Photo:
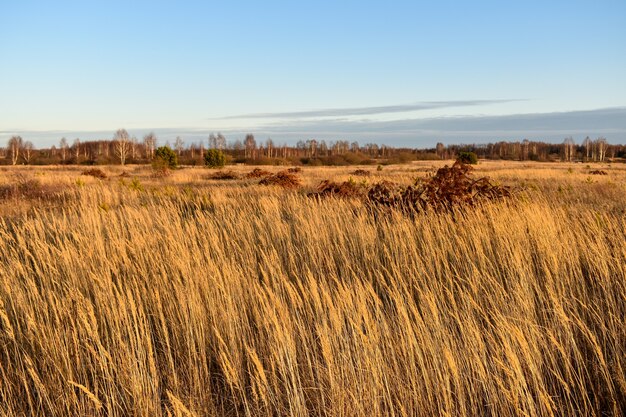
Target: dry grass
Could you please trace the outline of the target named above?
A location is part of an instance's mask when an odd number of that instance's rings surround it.
[[[36,200],[0,200],[0,415],[101,416],[312,416],[478,416],[620,416],[626,409],[626,170],[619,166],[595,165],[609,174],[590,179],[589,170],[577,165],[493,163],[478,165],[476,176],[489,175],[494,181],[526,189],[515,206],[491,201],[477,209],[437,214],[422,212],[410,217],[392,210],[375,215],[358,200],[312,199],[305,195],[325,178],[338,183],[349,179],[350,168],[306,169],[299,192],[259,186],[247,179],[206,183],[204,169],[183,169],[163,179],[152,179],[150,169],[128,167],[135,183],[119,177],[120,167],[104,167],[109,181],[80,176],[80,168],[16,168],[0,170],[0,186],[11,186],[18,178],[37,178],[42,186],[62,186],[69,197],[43,209]],[[371,177],[406,185],[442,166],[426,164],[387,168]],[[232,168],[239,176],[248,172],[244,166]]]

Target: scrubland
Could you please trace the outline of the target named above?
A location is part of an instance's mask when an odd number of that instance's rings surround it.
[[[256,179],[216,180],[206,168],[184,168],[165,178],[152,178],[149,167],[104,167],[106,180],[80,175],[82,168],[18,167],[0,170],[0,416],[103,416],[620,416],[626,411],[626,164],[481,163],[474,174],[517,189],[514,198],[446,212],[407,213],[369,208],[361,200],[307,197],[321,179],[348,180],[354,168],[302,168],[300,188],[290,189],[259,185]],[[433,171],[431,162],[387,167],[366,177],[351,176],[355,182],[375,183],[384,179],[406,184]],[[233,167],[234,173],[245,174],[251,167]],[[592,170],[604,170],[609,175],[591,175]]]

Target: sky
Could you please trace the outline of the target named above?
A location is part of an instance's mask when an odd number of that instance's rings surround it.
[[[415,147],[432,146],[436,143],[483,143],[495,140],[537,139],[558,142],[571,135],[576,139],[604,136],[612,143],[626,143],[626,1],[381,1],[265,1],[261,2],[223,1],[58,1],[0,0],[0,145],[16,133],[40,147],[57,143],[61,137],[88,139],[110,138],[119,127],[138,137],[154,130],[163,142],[179,135],[189,144],[221,130],[231,141],[251,132],[261,141],[270,136],[276,142],[294,143],[299,139],[354,140]]]

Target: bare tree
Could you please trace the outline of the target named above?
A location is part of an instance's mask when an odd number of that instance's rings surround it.
[[[61,153],[62,161],[65,162],[67,153],[68,145],[67,141],[65,137],[62,137],[59,143],[60,150],[61,148]]]
[[[574,157],[575,145],[575,143],[572,137],[570,136],[565,139],[563,143],[564,158],[564,162],[565,161],[569,162],[570,160],[571,162]]]
[[[136,158],[137,154],[138,141],[136,137],[134,136],[133,136],[130,141],[131,149],[131,155],[133,162]]]
[[[436,145],[436,152],[437,156],[441,159],[444,159],[445,147],[443,143],[439,142]]]
[[[256,142],[253,134],[247,134],[244,141],[245,151],[245,157],[253,157],[253,154],[256,149]]]
[[[216,138],[215,134],[211,133],[209,136],[208,141],[208,145],[209,149],[216,149],[217,147],[217,136]]]
[[[25,141],[23,145],[23,153],[22,157],[27,165],[31,162],[33,154],[34,148],[33,144],[29,141]]]
[[[19,136],[13,136],[9,139],[8,144],[9,152],[11,153],[11,157],[12,165],[16,165],[20,154],[20,152],[23,146],[23,139]]]
[[[592,143],[591,139],[587,136],[584,140],[583,142],[583,146],[585,150],[585,160],[588,161],[590,157],[592,147]]]
[[[143,139],[147,159],[152,159],[154,156],[155,149],[156,147],[157,139],[156,135],[152,132],[151,132],[147,134],[146,134]]]
[[[179,157],[181,154],[183,149],[184,143],[183,139],[179,136],[177,136],[175,141],[174,146]]]
[[[216,138],[216,147],[217,149],[222,150],[226,147],[226,138],[220,133],[219,132]]]
[[[72,146],[75,156],[75,157],[77,161],[80,155],[80,145],[81,143],[79,138],[76,138],[73,143],[73,146]]]
[[[124,165],[131,147],[129,136],[128,132],[124,129],[119,129],[115,134],[113,139],[114,143],[115,154],[119,157],[121,165]]]
[[[269,138],[266,140],[267,156],[270,158],[272,158],[272,152],[274,148],[274,144],[271,138]]]
[[[604,161],[604,160],[606,156],[606,152],[608,147],[608,143],[606,139],[604,137],[600,137],[596,139],[596,143],[598,156],[598,161]]]

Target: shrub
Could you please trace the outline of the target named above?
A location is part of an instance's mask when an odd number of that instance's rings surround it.
[[[363,198],[367,189],[362,185],[358,184],[354,181],[347,181],[339,183],[328,180],[323,180],[318,186],[316,192],[310,193],[307,195],[310,197],[323,197],[350,198],[355,198],[359,199]]]
[[[458,161],[465,164],[470,164],[474,165],[478,164],[478,159],[477,155],[473,152],[466,152],[462,151],[458,153],[457,161]]]
[[[95,169],[90,169],[82,172],[81,175],[87,176],[91,176],[100,179],[106,179],[107,175],[102,170],[98,168],[93,168]]]
[[[367,170],[362,169],[358,169],[354,171],[350,174],[357,176],[370,176],[371,174],[371,172]]]
[[[157,169],[157,170],[165,168],[166,169],[172,169],[178,167],[178,158],[176,154],[172,149],[167,146],[163,146],[157,148],[155,152],[155,158],[153,162],[153,168]]]
[[[240,178],[238,174],[231,170],[227,170],[229,171],[219,171],[205,178],[215,180],[236,180]]]
[[[268,176],[262,179],[259,183],[261,185],[272,185],[279,186],[285,188],[296,188],[300,186],[300,179],[295,175],[286,171],[281,171],[273,175]]]
[[[271,172],[258,168],[254,168],[254,169],[244,176],[247,178],[260,178],[265,177],[271,175]]]
[[[221,150],[215,149],[209,149],[205,154],[204,158],[205,166],[212,168],[221,168],[226,164],[226,159],[224,154]]]
[[[398,208],[408,211],[422,211],[428,209],[432,209],[436,211],[450,211],[457,207],[466,206],[476,206],[480,201],[493,200],[512,197],[512,193],[509,187],[501,186],[491,183],[487,177],[475,179],[469,175],[473,167],[458,161],[451,167],[445,166],[439,169],[434,176],[412,186],[400,187],[392,183],[382,182],[372,187],[368,193],[368,200],[375,205]]]

